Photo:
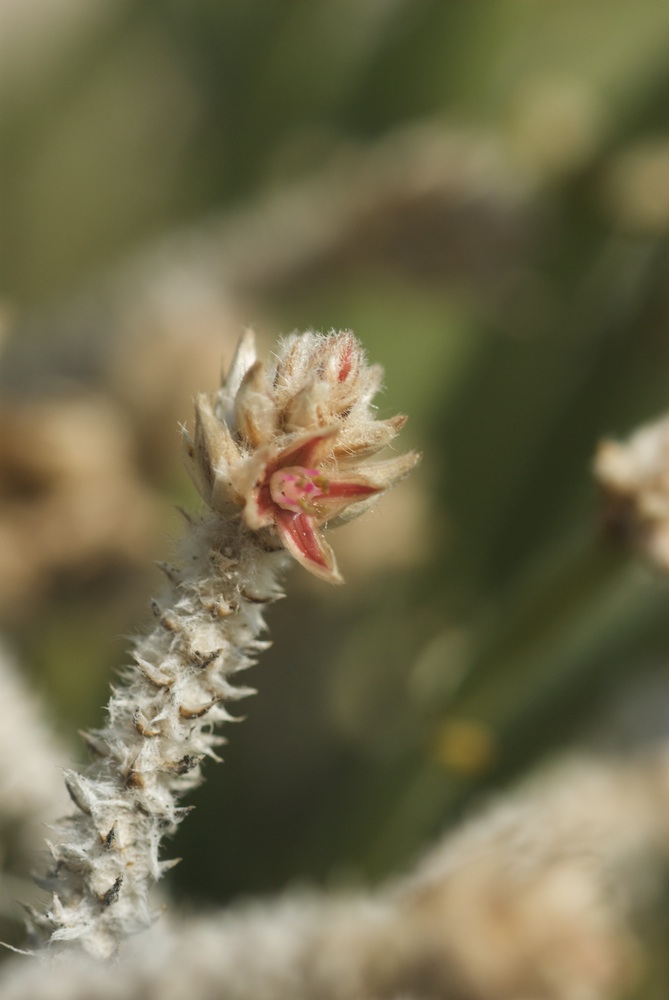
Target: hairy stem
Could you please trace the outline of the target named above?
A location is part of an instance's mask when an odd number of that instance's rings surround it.
[[[262,551],[255,536],[236,523],[208,514],[190,524],[178,565],[164,568],[171,583],[166,601],[152,603],[157,622],[152,630],[134,643],[133,665],[125,670],[124,684],[114,689],[108,707],[108,725],[84,737],[94,759],[82,773],[66,771],[65,782],[78,812],[58,824],[59,843],[49,845],[54,862],[43,883],[55,893],[47,913],[32,918],[42,937],[54,942],[76,939],[85,950],[100,957],[110,955],[125,936],[150,924],[149,888],[174,862],[159,859],[162,837],[172,834],[187,811],[177,805],[183,794],[201,783],[201,762],[206,756],[217,759],[215,748],[224,740],[215,733],[216,724],[231,719],[226,705],[253,692],[234,683],[234,675],[253,664],[255,654],[269,644],[258,639],[264,627],[263,609],[282,594],[275,579],[285,560],[284,553]]]

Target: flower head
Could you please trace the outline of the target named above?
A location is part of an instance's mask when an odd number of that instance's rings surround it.
[[[331,582],[341,582],[334,555],[321,530],[325,524],[332,526],[360,515],[374,498],[407,474],[419,458],[414,452],[381,461],[369,459],[392,441],[407,420],[402,416],[380,421],[374,418],[371,401],[381,384],[381,369],[367,364],[363,350],[354,335],[347,331],[324,335],[310,332],[285,338],[270,371],[257,360],[252,332],[243,335],[229,373],[213,402],[206,396],[197,398],[195,438],[185,437],[191,472],[204,499],[214,509],[228,514],[237,508],[249,530],[273,532],[291,555],[310,572]]]

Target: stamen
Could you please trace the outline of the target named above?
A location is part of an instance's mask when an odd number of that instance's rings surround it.
[[[329,492],[329,481],[316,469],[309,469],[296,466],[279,469],[273,474],[270,480],[270,491],[273,502],[283,509],[293,512],[313,513],[313,502]]]

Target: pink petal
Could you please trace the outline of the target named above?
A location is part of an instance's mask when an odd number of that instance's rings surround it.
[[[359,480],[330,480],[324,499],[334,499],[345,498],[350,502],[355,502],[359,500],[383,491],[383,487],[375,485]]]
[[[352,358],[354,351],[355,344],[352,338],[348,338],[343,347],[339,361],[338,380],[340,383],[345,381],[351,373],[352,365]]]
[[[307,514],[290,512],[277,507],[275,513],[277,530],[284,545],[291,555],[306,569],[315,575],[331,583],[339,583],[343,582],[337,568],[333,551],[317,529],[314,519]]]
[[[310,468],[318,465],[320,461],[330,450],[328,442],[338,433],[337,428],[331,427],[325,429],[317,434],[311,434],[307,436],[303,436],[281,452],[277,458],[271,471],[286,466],[300,466]]]
[[[383,487],[360,479],[356,480],[330,480],[327,490],[311,501],[311,508],[319,524],[329,521],[340,515],[348,507],[359,503],[383,491]]]

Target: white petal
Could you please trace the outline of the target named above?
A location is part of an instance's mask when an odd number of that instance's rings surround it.
[[[246,372],[256,363],[257,355],[254,330],[247,328],[241,335],[229,372],[216,396],[215,407],[216,416],[232,427],[234,418],[234,401]]]

